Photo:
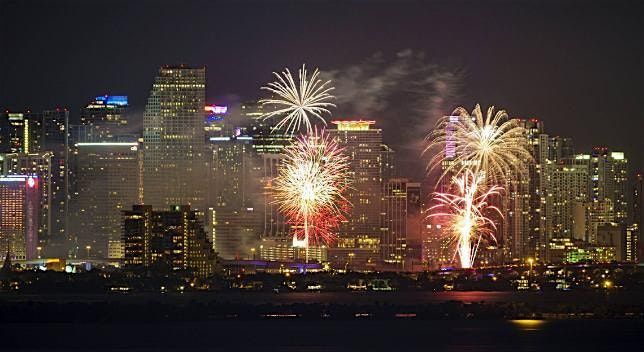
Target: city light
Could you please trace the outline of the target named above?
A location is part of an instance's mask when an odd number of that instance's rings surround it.
[[[204,111],[209,112],[216,115],[219,114],[226,114],[228,110],[228,108],[227,106],[209,105],[211,106],[206,106],[204,107]]]

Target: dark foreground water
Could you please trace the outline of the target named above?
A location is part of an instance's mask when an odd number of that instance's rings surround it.
[[[270,351],[506,351],[641,351],[644,345],[644,322],[637,320],[568,320],[546,321],[524,320],[515,321],[493,320],[473,320],[431,321],[422,320],[356,321],[307,321],[295,320],[229,321],[177,323],[144,323],[76,324],[72,323],[56,324],[9,324],[0,326],[1,345],[0,350],[5,351]]]
[[[368,351],[372,352],[435,351],[644,351],[644,294],[640,292],[577,292],[522,293],[512,292],[439,292],[344,293],[336,292],[274,294],[264,293],[219,292],[163,295],[159,294],[97,295],[69,294],[0,294],[0,351],[274,351]]]

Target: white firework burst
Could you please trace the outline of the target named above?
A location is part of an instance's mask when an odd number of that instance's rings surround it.
[[[260,100],[261,105],[269,107],[268,112],[262,115],[262,119],[281,118],[275,128],[279,130],[285,129],[285,134],[296,134],[303,125],[310,134],[313,130],[312,118],[316,118],[326,125],[323,115],[332,113],[327,109],[336,105],[330,102],[335,97],[329,93],[335,88],[330,85],[331,81],[324,81],[318,78],[320,71],[316,68],[309,79],[306,68],[304,64],[298,71],[299,79],[297,83],[287,67],[282,73],[273,72],[277,80],[260,88],[271,92],[273,97]]]

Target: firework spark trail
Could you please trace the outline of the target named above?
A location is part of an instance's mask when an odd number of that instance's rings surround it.
[[[325,126],[326,124],[323,114],[332,114],[327,108],[336,106],[328,101],[335,98],[329,93],[335,88],[330,86],[331,80],[324,81],[318,78],[319,70],[315,69],[311,77],[307,77],[307,71],[304,64],[298,71],[300,79],[296,82],[288,67],[281,73],[272,72],[277,80],[260,88],[271,93],[276,97],[260,100],[261,106],[269,106],[268,112],[261,116],[264,120],[277,117],[282,119],[276,124],[276,129],[280,130],[285,127],[285,134],[295,134],[304,125],[308,134],[313,133],[313,124],[310,117],[318,118]]]
[[[321,243],[329,244],[335,237],[333,230],[343,218],[348,208],[349,204],[343,194],[349,186],[348,172],[349,160],[342,152],[336,141],[323,131],[319,133],[315,128],[311,134],[298,137],[294,143],[286,149],[284,162],[274,183],[275,198],[280,210],[295,228],[294,243],[301,234],[307,246],[310,238],[315,243]]]
[[[503,110],[494,113],[494,107],[489,108],[484,119],[480,106],[477,104],[471,115],[462,107],[455,109],[451,116],[446,116],[439,121],[434,129],[427,137],[428,142],[425,152],[432,150],[436,151],[428,166],[429,170],[444,166],[439,182],[444,177],[448,175],[459,175],[467,169],[483,174],[486,184],[508,186],[513,176],[524,176],[527,170],[526,163],[533,158],[528,148],[525,128],[520,125],[520,121],[516,119],[509,119],[507,113]]]
[[[496,240],[494,236],[495,225],[493,220],[485,214],[495,213],[502,217],[500,210],[494,206],[490,205],[490,198],[501,194],[503,189],[495,185],[488,188],[483,187],[484,177],[483,173],[475,173],[468,169],[463,174],[452,179],[453,190],[444,193],[440,192],[433,193],[437,204],[430,208],[430,217],[447,218],[446,224],[456,243],[456,253],[459,257],[461,268],[472,268],[480,243],[487,237]],[[441,212],[432,212],[437,209],[445,209]]]

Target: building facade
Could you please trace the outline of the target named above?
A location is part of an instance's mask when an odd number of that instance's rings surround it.
[[[8,252],[14,260],[29,260],[37,258],[40,200],[40,181],[37,175],[9,175],[0,177],[0,250],[3,254]]]
[[[173,204],[189,204],[196,210],[204,211],[205,199],[205,189],[204,182],[206,175],[204,156],[205,137],[204,132],[205,80],[206,68],[195,68],[166,66],[159,69],[148,99],[144,115],[143,128],[144,167],[143,177],[144,199],[145,203],[164,208]]]
[[[214,269],[215,259],[211,244],[203,228],[203,223],[198,219],[197,212],[192,210],[190,206],[171,206],[169,210],[155,211],[151,205],[134,205],[131,210],[123,211],[123,228],[122,237],[124,260],[124,264],[131,267],[135,266],[152,267],[161,270],[192,270],[197,276],[204,277],[211,275]]]

